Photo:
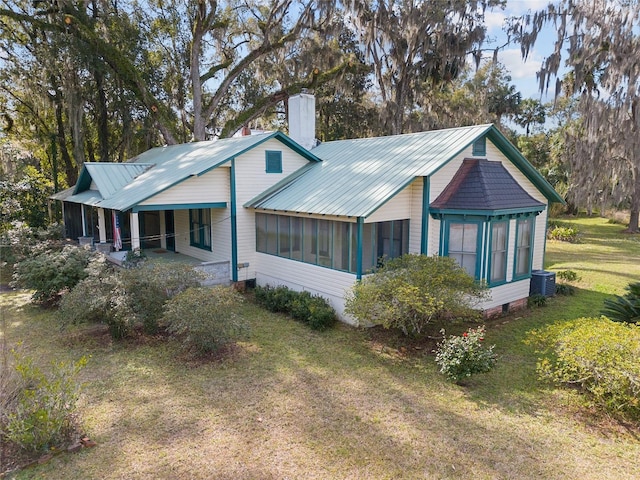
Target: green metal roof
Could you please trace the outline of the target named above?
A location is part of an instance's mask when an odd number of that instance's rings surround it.
[[[159,147],[151,149],[134,158],[128,163],[123,164],[109,163],[85,163],[72,195],[63,200],[73,202],[86,203],[80,195],[89,188],[93,179],[102,198],[96,202],[95,195],[91,196],[91,205],[122,211],[128,210],[147,199],[193,176],[199,176],[223,164],[270,139],[277,139],[311,161],[320,161],[317,157],[300,146],[281,132],[272,133]]]
[[[92,179],[103,198],[108,198],[135,179],[135,178],[154,165],[149,163],[117,163],[94,162],[90,163],[85,163],[73,193],[77,193],[89,189]]]
[[[491,125],[474,126],[384,137],[336,141],[324,143],[313,149],[313,153],[322,159],[321,163],[313,166],[301,175],[283,181],[280,190],[266,192],[245,205],[260,209],[366,218],[416,178],[431,175],[447,162],[467,148],[477,139],[492,129]]]
[[[64,201],[83,204],[91,206],[99,206],[103,199],[99,191],[94,190],[86,190],[79,193],[68,197],[64,199]]]
[[[480,138],[486,136],[530,179],[552,203],[564,201],[546,181],[493,125],[488,124],[393,136],[337,141],[324,143],[313,149],[313,153],[322,159],[322,163],[295,173],[276,186],[248,202],[245,206],[267,210],[367,218],[417,177],[430,176]]]

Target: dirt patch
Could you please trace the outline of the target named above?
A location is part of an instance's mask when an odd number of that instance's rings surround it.
[[[433,350],[435,350],[437,344],[442,338],[437,329],[428,332],[419,336],[406,336],[402,332],[397,330],[387,329],[381,326],[377,326],[365,329],[365,337],[369,348],[373,351],[403,358],[422,357],[426,355],[433,355]]]

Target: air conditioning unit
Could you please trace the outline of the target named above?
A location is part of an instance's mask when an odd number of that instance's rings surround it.
[[[530,288],[530,295],[539,294],[549,297],[555,295],[556,287],[556,273],[542,270],[534,270],[531,275]]]

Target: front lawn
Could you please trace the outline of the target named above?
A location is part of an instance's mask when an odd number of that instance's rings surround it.
[[[4,293],[0,298],[10,344],[24,341],[24,348],[43,363],[48,359],[75,359],[90,354],[89,363],[81,373],[85,385],[80,405],[86,433],[98,446],[56,456],[47,462],[16,473],[14,478],[114,478],[323,479],[474,478],[617,479],[640,478],[640,431],[636,426],[622,425],[586,407],[576,394],[539,384],[535,375],[536,352],[523,341],[530,330],[555,321],[597,314],[608,294],[620,294],[630,281],[640,279],[640,237],[621,234],[623,227],[597,219],[566,220],[582,231],[581,244],[547,243],[547,269],[576,271],[581,276],[575,296],[551,298],[546,307],[521,312],[487,323],[487,342],[496,344],[499,361],[493,372],[475,377],[464,387],[453,385],[437,372],[432,353],[397,344],[397,338],[343,326],[321,333],[246,302],[241,311],[251,324],[251,338],[230,353],[230,357],[199,362],[181,356],[179,346],[151,336],[115,344],[104,329],[89,325],[61,331],[53,314],[28,305],[25,293]]]

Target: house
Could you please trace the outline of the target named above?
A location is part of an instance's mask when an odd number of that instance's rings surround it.
[[[126,248],[159,248],[178,251],[207,263],[227,264],[229,281],[254,280],[259,284],[284,285],[322,295],[329,300],[344,321],[353,321],[344,314],[344,292],[375,267],[380,257],[394,257],[407,253],[453,256],[475,278],[488,282],[492,297],[481,306],[490,314],[523,305],[529,295],[532,271],[543,269],[548,208],[550,203],[564,201],[506,138],[491,124],[385,137],[326,142],[314,147],[314,115],[304,114],[314,109],[313,95],[302,94],[290,99],[290,110],[299,117],[292,121],[291,136],[278,132],[213,141],[154,148],[123,164],[85,163],[76,186],[55,196],[64,203],[65,224],[71,236],[86,237],[97,221],[97,240],[104,245],[113,240],[113,221],[119,222]]]

